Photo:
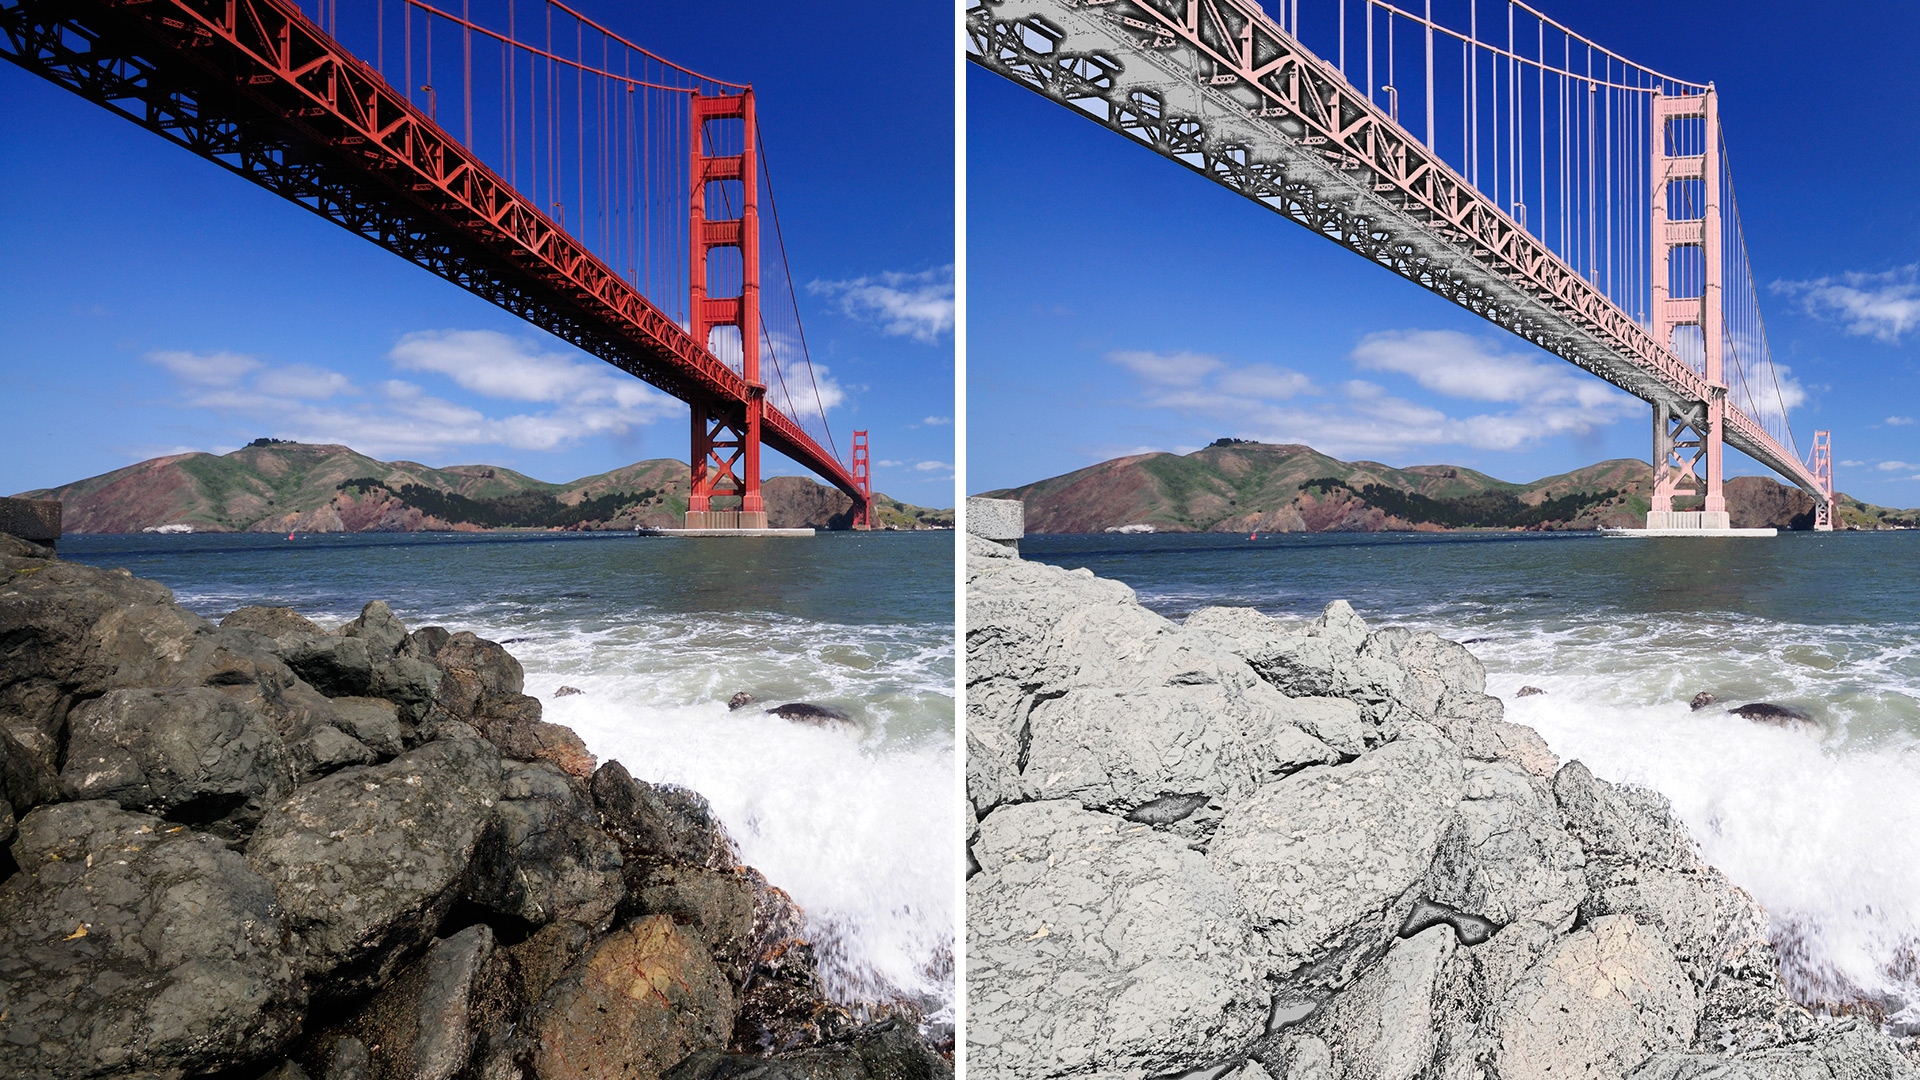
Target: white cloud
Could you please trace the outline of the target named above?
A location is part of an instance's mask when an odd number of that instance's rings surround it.
[[[1893,426],[1900,426],[1909,425],[1914,423],[1914,419],[1910,417],[1900,416],[1890,416],[1884,421],[1886,425]]]
[[[209,386],[235,386],[250,372],[262,366],[255,357],[223,351],[206,353],[161,350],[148,353],[145,359],[165,368],[186,382]]]
[[[338,372],[302,364],[296,364],[267,370],[254,379],[254,387],[263,394],[307,400],[324,400],[339,394],[348,394],[356,392],[350,380],[344,375]]]
[[[953,469],[953,465],[949,463],[934,461],[920,461],[913,465],[914,470],[923,471],[949,470]]]
[[[1920,323],[1920,264],[1912,264],[1879,273],[1850,272],[1803,281],[1776,281],[1769,287],[1777,294],[1799,297],[1809,315],[1843,323],[1848,333],[1892,343]]]
[[[797,421],[807,422],[844,403],[846,399],[846,390],[832,378],[826,364],[812,363],[810,378],[805,364],[796,365],[797,371],[763,372],[763,379],[772,379],[767,393],[769,402]]]
[[[1855,468],[1860,467],[1864,467],[1868,464],[1864,461],[1850,460],[1846,460],[1836,463],[1841,467]]]
[[[926,426],[944,426],[953,424],[953,419],[950,417],[929,416],[923,419],[922,424]]]
[[[1882,471],[1899,471],[1920,468],[1920,464],[1889,460],[1879,463],[1874,467]]]
[[[1303,374],[1265,364],[1233,365],[1206,354],[1127,352],[1110,353],[1108,359],[1140,377],[1143,404],[1215,422],[1230,422],[1235,435],[1278,443],[1303,443],[1337,456],[1382,456],[1409,449],[1450,445],[1505,451],[1521,449],[1554,436],[1584,436],[1624,418],[1640,415],[1643,403],[1559,361],[1506,352],[1470,336],[1449,331],[1405,331],[1368,335],[1350,355],[1361,370],[1406,376],[1427,389],[1449,397],[1504,404],[1507,408],[1457,418],[1440,408],[1396,395],[1383,383],[1367,379],[1348,379],[1327,391]]]
[[[432,331],[404,335],[388,356],[398,368],[441,376],[482,397],[547,404],[546,410],[499,415],[437,395],[418,382],[393,378],[376,383],[374,395],[364,395],[341,373],[305,365],[267,366],[252,358],[226,353],[153,353],[149,358],[174,372],[183,384],[183,403],[270,428],[272,436],[305,442],[340,443],[376,456],[416,455],[461,447],[502,446],[525,450],[556,450],[593,436],[623,434],[633,427],[680,414],[680,402],[584,355],[542,351],[534,343],[488,331]]]
[[[809,283],[808,292],[837,299],[843,312],[856,320],[879,324],[884,333],[931,343],[953,328],[955,313],[953,265],[915,273],[892,271],[841,281],[817,280]]]

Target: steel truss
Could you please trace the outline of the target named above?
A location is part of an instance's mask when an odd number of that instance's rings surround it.
[[[968,59],[1063,105],[1399,274],[1634,395],[1679,415],[1724,399],[1725,387],[1711,384],[1343,78],[1284,32],[1251,0],[968,0]],[[1743,413],[1728,405],[1723,414],[1725,440],[1814,495],[1817,503],[1831,498],[1807,467]]]
[[[723,363],[366,66],[307,19],[290,0],[0,0],[0,57],[42,76],[474,293],[710,414],[733,415],[765,393]],[[859,501],[863,496],[849,469],[773,406],[760,404],[763,440]]]

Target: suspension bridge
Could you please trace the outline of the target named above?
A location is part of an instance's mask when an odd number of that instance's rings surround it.
[[[782,453],[851,497],[855,528],[870,528],[872,498],[866,431],[853,432],[845,458],[836,444],[808,354],[750,86],[713,79],[664,59],[555,0],[134,0],[0,0],[0,55],[390,250],[688,403],[691,414],[689,530],[761,530],[768,527],[760,480],[762,445]]]
[[[1416,0],[1405,8],[1382,0],[1311,0],[1303,21],[1300,0],[1276,0],[1272,15],[1255,0],[968,0],[966,46],[970,61],[1037,92],[1393,271],[1652,404],[1654,481],[1648,530],[1721,531],[1730,527],[1723,490],[1723,447],[1730,445],[1812,495],[1816,530],[1833,528],[1831,432],[1817,430],[1803,455],[1787,418],[1795,391],[1783,386],[1767,345],[1713,85],[1677,79],[1628,60],[1517,0]]]

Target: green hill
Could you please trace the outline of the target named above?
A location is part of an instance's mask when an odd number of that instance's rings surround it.
[[[1279,445],[1224,439],[1191,454],[1154,453],[1119,458],[1023,486],[984,494],[1025,501],[1027,531],[1034,533],[1088,533],[1139,525],[1166,532],[1432,531],[1462,528],[1585,529],[1644,526],[1652,480],[1649,463],[1621,458],[1525,483],[1510,483],[1461,466],[1431,465],[1396,468],[1372,461],[1345,462],[1301,445]],[[1735,477],[1725,487],[1735,526],[1809,527],[1813,500],[1802,492],[1765,477]],[[1840,496],[1840,526],[1873,528],[1915,523],[1920,511],[1893,511]]]
[[[187,525],[201,532],[329,532],[475,530],[499,528],[631,529],[637,526],[672,527],[682,524],[690,481],[688,465],[668,458],[644,461],[566,483],[548,483],[502,467],[479,465],[434,468],[410,461],[383,462],[343,447],[262,440],[226,455],[194,453],[156,458],[59,487],[22,493],[22,497],[62,501],[64,530],[69,533],[128,533],[169,525]],[[772,477],[762,483],[771,525],[845,528],[852,502],[843,493],[804,477]],[[905,529],[952,526],[954,512],[913,506],[875,493],[875,525]]]

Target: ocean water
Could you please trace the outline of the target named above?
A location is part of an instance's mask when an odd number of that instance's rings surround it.
[[[689,786],[707,797],[738,843],[742,855],[803,908],[829,990],[847,1004],[909,999],[936,1020],[952,1018],[959,795],[955,783],[953,533],[818,534],[814,539],[688,539],[609,534],[373,534],[284,537],[248,535],[68,537],[59,546],[63,558],[126,569],[170,586],[184,606],[213,619],[248,604],[289,605],[328,626],[354,618],[367,600],[384,599],[410,628],[436,624],[502,641],[526,668],[526,692],[543,700],[546,719],[573,727],[601,760],[618,759],[639,779]],[[742,689],[768,704],[801,700],[840,707],[857,720],[852,731],[792,724],[752,708],[730,713],[725,701]],[[563,684],[585,692],[554,697]]]
[[[1712,862],[1767,908],[1788,986],[1803,1004],[1866,1006],[1903,1025],[1920,1022],[1920,780],[1920,532],[1783,534],[1776,538],[1633,538],[1578,534],[1201,535],[1028,537],[1023,555],[1125,581],[1150,608],[1177,620],[1208,604],[1252,606],[1278,618],[1312,618],[1331,599],[1346,598],[1371,625],[1403,624],[1466,642],[1488,669],[1489,692],[1506,699],[1508,718],[1537,728],[1563,760],[1579,759],[1601,777],[1648,786],[1667,795]],[[1786,730],[1728,715],[1724,709],[1758,700],[1803,707],[1818,720],[1815,730]],[[1723,703],[1695,713],[1688,701],[1703,690]],[[1514,697],[1523,684],[1546,690],[1541,696]]]

